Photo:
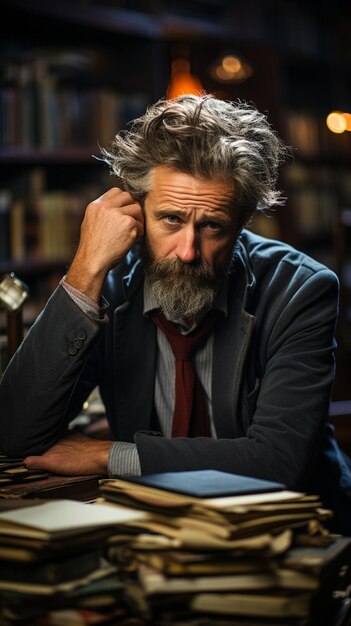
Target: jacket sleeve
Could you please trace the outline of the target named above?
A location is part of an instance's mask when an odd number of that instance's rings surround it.
[[[7,367],[3,376],[0,387],[0,450],[7,455],[21,457],[31,454],[41,454],[58,440],[70,421],[79,411],[83,402],[98,383],[98,368],[93,365],[93,358],[86,362],[101,331],[99,326],[83,313],[60,285],[51,297]]]
[[[281,293],[275,292],[275,302],[267,287],[266,305],[269,312],[265,317],[270,320],[269,324],[262,324],[258,337],[260,359],[262,363],[262,378],[260,382],[255,410],[251,420],[246,426],[245,435],[234,439],[179,438],[166,439],[153,433],[139,432],[135,437],[140,459],[142,473],[213,468],[219,470],[280,481],[290,488],[302,488],[307,475],[320,446],[328,409],[331,385],[334,377],[334,336],[338,302],[338,281],[335,275],[325,268],[315,272],[307,273],[303,281],[292,280],[286,285],[281,285]]]

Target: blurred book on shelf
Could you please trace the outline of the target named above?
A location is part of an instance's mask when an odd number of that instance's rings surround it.
[[[6,191],[8,198],[8,219],[4,224],[4,237],[8,243],[8,248],[2,252],[0,259],[18,261],[36,259],[40,260],[55,259],[70,260],[79,239],[79,230],[85,207],[85,204],[93,190],[82,187],[80,194],[61,190],[47,190],[46,175],[44,167],[28,168],[14,179]]]
[[[326,117],[314,111],[294,110],[284,110],[282,114],[283,131],[286,142],[291,145],[296,156],[309,159],[334,158],[346,158],[351,156],[351,145],[349,140],[348,133],[339,134],[331,133],[326,124]]]
[[[0,189],[0,260],[9,258],[11,253],[10,238],[10,214],[12,198],[10,190],[6,189]]]
[[[95,76],[103,62],[96,50],[78,49],[74,52],[62,49],[38,48],[33,53],[8,63],[0,88],[0,109],[2,114],[0,128],[0,145],[3,149],[16,147],[31,149],[40,147],[51,150],[81,146],[92,147],[97,150],[99,145],[110,144],[118,130],[124,127],[129,120],[141,114],[148,103],[144,94],[135,91],[130,93],[119,93],[116,88],[96,84]]]

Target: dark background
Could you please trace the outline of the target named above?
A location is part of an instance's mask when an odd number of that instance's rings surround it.
[[[29,285],[31,296],[23,314],[27,328],[66,269],[76,245],[81,217],[87,202],[113,184],[103,163],[91,157],[99,154],[99,144],[108,145],[115,132],[157,99],[165,96],[170,79],[172,61],[180,57],[188,59],[193,74],[199,78],[205,91],[229,99],[240,99],[254,102],[293,149],[293,155],[282,169],[280,183],[288,202],[269,217],[259,217],[252,225],[253,230],[288,242],[322,261],[338,274],[341,288],[336,379],[333,391],[332,416],[341,445],[350,451],[351,376],[351,132],[332,134],[324,123],[328,114],[335,110],[351,113],[351,10],[349,2],[326,2],[199,0],[128,0],[92,1],[1,0],[0,10],[0,276],[12,270]],[[211,77],[211,69],[224,53],[237,54],[251,64],[252,76],[241,82],[219,82]],[[0,318],[2,338],[2,368],[6,362],[5,316]]]

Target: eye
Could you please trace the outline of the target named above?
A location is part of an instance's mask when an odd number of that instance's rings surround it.
[[[222,224],[212,221],[205,221],[201,226],[211,232],[216,233],[217,233],[223,230]]]
[[[169,214],[171,215],[167,215],[162,218],[167,224],[177,224],[180,222],[180,218],[178,216]]]

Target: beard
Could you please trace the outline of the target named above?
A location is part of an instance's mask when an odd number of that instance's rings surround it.
[[[200,258],[190,263],[183,263],[179,258],[154,260],[144,248],[143,257],[146,284],[161,310],[169,318],[175,320],[197,321],[212,307],[223,279],[225,272],[221,271],[216,271]]]

